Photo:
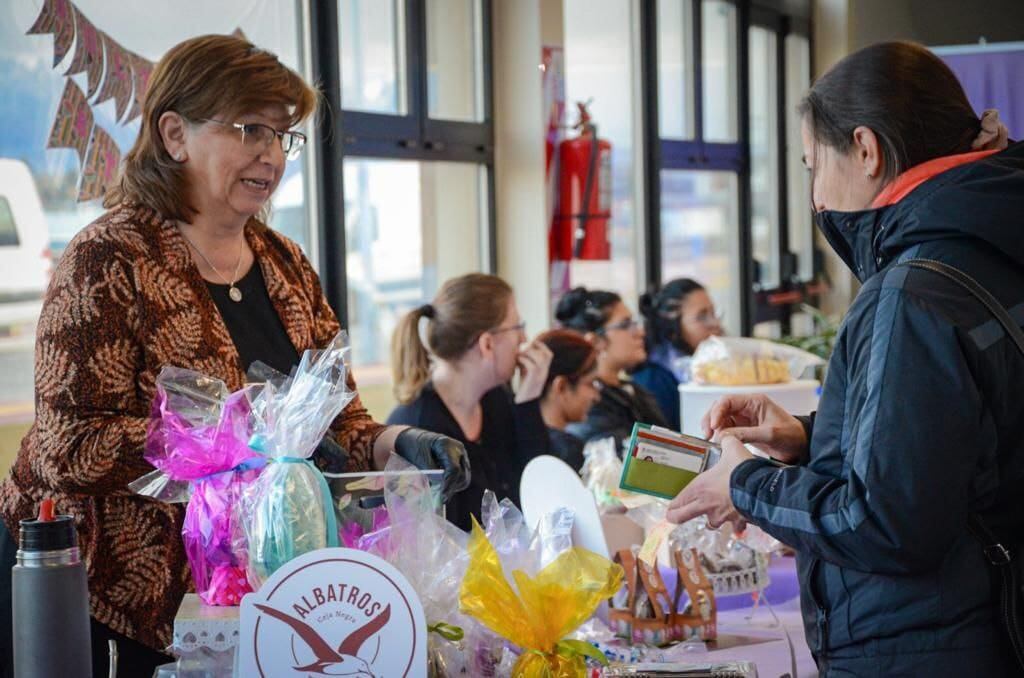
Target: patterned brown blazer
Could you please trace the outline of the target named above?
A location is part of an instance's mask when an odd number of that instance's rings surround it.
[[[54,497],[59,512],[74,515],[88,572],[92,616],[116,631],[156,649],[164,649],[171,641],[173,619],[182,596],[193,587],[180,535],[184,508],[132,495],[125,485],[153,469],[141,457],[156,375],[165,364],[189,368],[224,380],[232,391],[241,387],[245,376],[236,348],[176,226],[148,208],[125,204],[103,215],[74,238],[60,260],[46,295],[38,327],[35,355],[35,422],[24,439],[9,476],[0,483],[0,515],[16,541],[20,519],[33,516],[42,497]],[[295,243],[253,221],[246,228],[246,237],[265,278],[270,298],[298,352],[327,344],[340,327],[321,290],[317,276]],[[331,426],[342,446],[349,451],[352,471],[371,467],[373,441],[384,428],[372,420],[357,397]]]

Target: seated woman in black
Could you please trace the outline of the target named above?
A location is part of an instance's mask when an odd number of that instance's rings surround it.
[[[600,399],[590,410],[585,421],[568,425],[567,430],[584,441],[613,437],[621,455],[623,441],[628,442],[634,423],[639,422],[665,427],[669,425],[652,393],[623,377],[624,373],[642,363],[646,358],[644,326],[632,317],[631,313],[616,293],[578,287],[563,295],[556,308],[556,318],[565,327],[582,333],[598,349],[597,368],[597,382],[601,395]]]
[[[550,453],[560,458],[577,471],[581,470],[584,460],[583,452],[584,442],[564,429],[568,423],[584,421],[591,407],[599,400],[600,394],[594,383],[597,376],[597,352],[593,344],[577,332],[556,328],[542,334],[537,339],[550,349],[553,356],[541,398],[541,412],[549,434]]]
[[[540,397],[551,360],[551,350],[536,341],[520,349],[528,340],[510,286],[496,275],[470,274],[446,281],[432,302],[409,312],[400,322],[392,339],[392,364],[396,396],[400,404],[387,419],[390,424],[405,424],[448,436],[465,444],[470,460],[471,480],[468,489],[452,497],[446,504],[447,518],[462,529],[470,529],[472,516],[479,518],[484,490],[493,490],[498,496],[519,503],[519,482],[525,464],[534,457],[548,452],[547,431],[540,413]],[[508,384],[519,368],[519,387],[514,394]],[[420,337],[420,320],[426,318],[426,347]]]

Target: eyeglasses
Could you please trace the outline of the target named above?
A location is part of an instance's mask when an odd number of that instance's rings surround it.
[[[500,327],[487,331],[491,334],[496,334],[511,331],[518,331],[525,332],[526,328],[526,321],[522,321],[517,324],[505,327]]]
[[[684,317],[683,322],[694,322],[702,325],[706,327],[716,327],[721,326],[723,318],[722,314],[718,312],[707,310],[688,318]]]
[[[493,335],[511,331],[516,331],[525,332],[526,328],[526,321],[522,321],[514,325],[503,327],[499,326],[486,332]],[[473,340],[467,344],[467,350],[472,348],[477,342],[483,333],[481,333],[474,336]]]
[[[618,322],[606,326],[597,330],[597,333],[602,334],[608,331],[620,330],[627,331],[635,331],[641,327],[643,323],[631,317]]]
[[[307,140],[304,134],[292,131],[279,131],[268,125],[259,123],[231,123],[214,119],[198,119],[202,122],[209,122],[234,128],[241,131],[243,146],[256,152],[263,153],[277,137],[280,141],[282,150],[288,160],[293,160],[298,157]]]

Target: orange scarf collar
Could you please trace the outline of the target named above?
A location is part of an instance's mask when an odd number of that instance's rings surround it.
[[[896,204],[924,182],[948,170],[986,157],[998,152],[1000,149],[977,151],[937,158],[917,165],[902,173],[882,190],[871,205],[872,209]]]

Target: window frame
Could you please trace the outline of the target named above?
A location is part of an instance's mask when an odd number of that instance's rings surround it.
[[[767,322],[779,322],[783,335],[791,332],[791,317],[796,307],[804,303],[819,303],[822,287],[817,281],[822,271],[821,258],[816,247],[812,247],[812,280],[800,281],[798,255],[790,249],[790,232],[788,158],[787,150],[789,143],[786,116],[795,113],[787,110],[786,89],[787,64],[786,37],[792,34],[800,35],[808,39],[813,74],[813,42],[810,19],[785,15],[778,7],[755,5],[751,8],[750,26],[758,26],[776,33],[777,128],[776,133],[777,145],[779,199],[777,207],[779,254],[779,286],[761,289],[754,293],[752,325]]]
[[[748,6],[740,0],[725,0],[735,6],[737,11],[736,69],[738,78],[737,89],[737,142],[709,142],[704,140],[703,99],[703,0],[683,0],[691,3],[693,34],[691,49],[693,81],[690,85],[694,103],[694,138],[690,140],[661,139],[659,128],[658,57],[657,40],[657,6],[656,1],[641,3],[642,21],[641,49],[643,78],[648,90],[644,103],[645,140],[648,150],[645,176],[648,192],[646,218],[648,250],[646,259],[647,287],[658,288],[662,285],[661,192],[661,170],[691,170],[732,172],[738,175],[737,212],[739,216],[738,249],[740,278],[738,303],[741,322],[740,332],[747,334],[750,328],[750,290],[753,281],[752,244],[750,234],[749,150],[748,145],[749,131],[748,108],[749,87],[746,34]]]
[[[348,325],[347,266],[343,172],[346,157],[466,163],[484,166],[486,173],[487,230],[482,235],[487,241],[487,267],[491,272],[497,268],[494,162],[492,0],[480,0],[481,59],[483,118],[479,123],[438,119],[428,117],[426,0],[399,0],[399,6],[404,13],[405,87],[406,113],[402,115],[346,110],[341,105],[340,32],[338,21],[338,0],[310,0],[313,73],[322,86],[325,104],[322,116],[317,159],[318,221],[321,278],[326,295],[342,326]]]
[[[694,102],[694,138],[689,140],[662,138],[659,132],[659,105],[657,0],[641,3],[641,76],[646,90],[643,105],[643,133],[646,150],[644,169],[646,193],[645,207],[647,287],[656,289],[662,285],[661,188],[661,170],[704,170],[732,172],[738,175],[737,201],[739,220],[736,232],[740,276],[738,300],[742,334],[749,335],[757,323],[779,319],[784,332],[789,332],[792,307],[804,301],[815,301],[822,288],[816,282],[821,272],[820,255],[814,254],[813,281],[806,283],[794,282],[789,273],[796,270],[796,256],[789,252],[789,241],[786,160],[785,36],[792,32],[807,36],[813,50],[809,2],[804,8],[779,0],[726,0],[737,8],[736,70],[737,74],[738,135],[735,143],[709,142],[704,139],[703,100],[703,0],[683,0],[691,3],[693,40],[690,50],[693,61],[693,81],[688,86]],[[779,192],[778,209],[780,285],[776,288],[755,291],[753,251],[750,149],[750,122],[749,28],[756,25],[775,31],[778,75],[776,85]]]

